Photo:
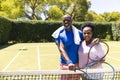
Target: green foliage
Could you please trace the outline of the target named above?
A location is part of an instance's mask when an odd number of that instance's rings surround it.
[[[3,44],[7,43],[9,41],[9,37],[11,36],[9,36],[11,29],[12,25],[11,27],[11,21],[3,17],[0,17],[0,45]]]
[[[73,16],[73,20],[75,20],[75,21],[84,21],[84,17],[85,17],[85,15],[87,12],[90,5],[89,1],[86,0],[64,0],[64,2],[61,3],[60,2],[57,3],[57,6],[63,11],[64,14],[68,13],[71,14]],[[63,0],[60,0],[60,1],[63,1]],[[58,1],[58,0],[57,0]],[[60,3],[60,4],[59,3]]]
[[[92,22],[96,25],[95,28],[94,37],[96,37],[102,39],[109,40],[113,40],[112,37],[111,23],[99,22]],[[85,22],[75,22],[74,24],[79,30],[80,28],[80,26]]]
[[[53,41],[51,35],[54,30],[54,28],[56,29],[62,24],[58,22],[59,23],[53,22],[46,22],[36,21],[30,20],[32,21],[13,21],[11,34],[10,36],[10,40],[16,42],[44,42],[42,41],[48,42]]]
[[[105,39],[103,39],[107,41],[111,40],[111,36],[110,35],[106,35]]]
[[[120,40],[120,23],[112,23],[112,32],[113,40],[117,40],[116,41]]]
[[[40,20],[45,19],[43,20],[47,20],[51,21],[50,20],[54,21],[59,20],[63,17],[61,16],[67,13],[71,14],[73,18],[73,20],[78,22],[81,21],[85,21],[102,22],[120,22],[120,12],[106,12],[102,14],[98,14],[93,11],[88,11],[88,10],[91,6],[91,5],[90,1],[86,0],[0,0],[0,16],[2,16],[12,19],[26,19],[26,18],[30,20]]]
[[[24,0],[24,2],[25,8],[24,6],[25,10],[26,11],[24,11],[27,18],[31,20],[41,20],[41,17],[40,16],[42,12],[44,14],[47,15],[47,12],[45,8],[43,8],[47,5],[47,1],[49,0]]]
[[[63,13],[62,12],[57,6],[53,6],[49,9],[48,16],[49,14],[49,19],[52,20],[62,20]]]
[[[116,12],[112,12],[110,16],[109,22],[110,21],[116,21],[120,20],[120,13]]]
[[[112,35],[111,31],[112,33],[111,27],[111,23],[107,23],[103,22],[104,23],[99,22],[101,23],[95,23],[96,27],[95,28],[95,35],[93,36],[103,39],[105,39],[109,36],[107,35]],[[112,36],[110,36],[110,41],[112,38]]]
[[[51,36],[54,31],[62,25],[62,22],[48,21],[41,21],[35,20],[23,21],[19,21],[11,20],[1,17],[0,18],[0,43],[7,43],[8,41],[17,42],[52,42],[53,40],[52,36]],[[94,22],[96,26],[95,29],[95,33],[94,37],[96,37],[107,40],[120,40],[120,23],[104,23],[106,22],[102,23]],[[84,23],[82,22],[73,22],[73,26],[74,24],[79,30],[80,28],[80,26]]]
[[[74,15],[73,18],[75,21],[85,21],[85,16],[87,12],[90,5],[89,1],[87,0],[75,0],[77,1],[73,4],[75,5],[74,8],[73,13],[75,13],[71,15]]]
[[[22,6],[24,6],[21,4],[24,4],[20,1],[16,0],[3,0],[2,2],[1,0],[1,4],[0,7],[1,5],[0,11],[1,9],[0,14],[0,15],[6,17],[10,18],[15,19],[19,17],[22,17],[24,14]]]
[[[48,4],[51,6],[55,5],[60,8],[63,12],[64,13],[66,13],[66,11],[71,4],[71,2],[75,2],[71,0],[48,0]]]
[[[89,10],[85,17],[85,21],[89,21],[98,22],[105,22],[104,18],[100,15],[95,13],[96,12],[90,11]]]
[[[104,19],[108,22],[119,21],[120,21],[120,13],[118,12],[113,12],[109,13],[107,12],[102,15]]]

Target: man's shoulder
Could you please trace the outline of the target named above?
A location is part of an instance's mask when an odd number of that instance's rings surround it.
[[[84,33],[80,30],[77,31],[81,34]]]

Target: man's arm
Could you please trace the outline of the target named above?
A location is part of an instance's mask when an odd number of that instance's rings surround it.
[[[61,42],[57,44],[59,51],[64,59],[66,61],[70,60],[68,56],[66,50],[65,52],[64,44]]]
[[[61,42],[57,44],[59,51],[66,62],[67,62],[69,70],[75,70],[75,66],[72,62],[68,56],[66,50],[65,52],[64,44]]]

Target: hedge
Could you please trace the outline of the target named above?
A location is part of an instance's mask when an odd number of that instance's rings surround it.
[[[3,17],[0,17],[0,45],[3,44],[5,44],[9,41],[11,28],[12,28],[11,23],[12,22],[8,19]]]
[[[23,21],[11,20],[1,17],[0,18],[0,43],[15,42],[53,42],[54,40],[51,36],[52,33],[58,28],[62,25],[62,22],[54,21],[55,22],[45,21],[36,21],[31,20]],[[95,23],[96,27],[95,28],[95,33],[94,37],[96,37],[107,40],[118,40],[116,41],[120,40],[120,23],[111,23],[107,22],[109,23]],[[73,26],[74,24],[79,30],[80,28],[80,26],[84,23],[82,22],[73,22]]]

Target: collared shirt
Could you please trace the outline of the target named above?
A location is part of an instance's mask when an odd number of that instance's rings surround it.
[[[58,43],[62,42],[63,43],[68,56],[73,63],[76,64],[78,63],[78,49],[79,45],[76,45],[74,42],[74,35],[72,30],[68,31],[64,29],[62,30],[61,31],[58,38],[56,39],[55,40],[56,43]],[[62,56],[60,56],[60,62],[64,64],[66,64],[66,62]],[[81,31],[79,31],[79,35],[81,39],[82,40],[83,40],[83,36]]]

